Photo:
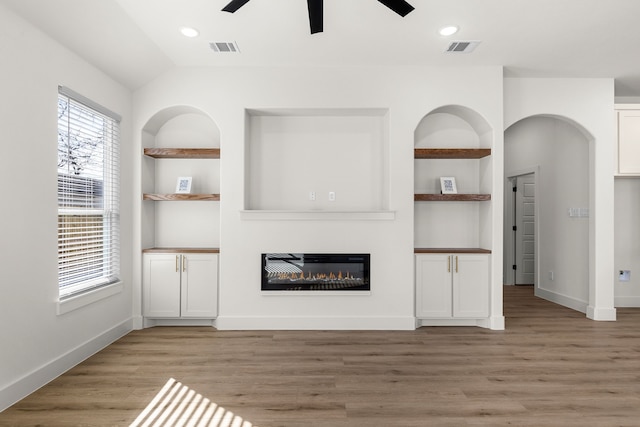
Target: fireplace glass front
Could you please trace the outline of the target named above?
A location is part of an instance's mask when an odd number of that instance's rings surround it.
[[[295,253],[267,253],[262,255],[262,279],[261,290],[266,291],[370,291],[369,273],[370,267],[370,254],[317,254]]]

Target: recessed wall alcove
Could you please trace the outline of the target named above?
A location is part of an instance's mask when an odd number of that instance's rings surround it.
[[[492,157],[490,153],[493,142],[493,130],[485,119],[477,112],[467,107],[456,105],[448,105],[433,110],[422,119],[416,128],[414,135],[416,152],[414,170],[415,213],[414,244],[415,248],[476,248],[491,249],[491,227]],[[440,177],[455,177],[459,200],[440,199]]]
[[[219,198],[220,188],[220,162],[212,157],[210,151],[216,152],[219,158],[220,136],[218,127],[210,117],[200,110],[190,106],[173,106],[160,111],[148,120],[142,131],[142,149],[156,149],[157,154],[147,154],[142,156],[142,190],[143,195],[142,216],[142,248],[173,247],[206,248],[219,247],[220,238],[219,221],[220,213],[219,202],[209,200]],[[191,200],[183,200],[176,197],[176,185],[178,177],[192,177]]]
[[[262,219],[270,216],[285,219],[321,218],[327,212],[327,219],[334,217],[341,219],[356,214],[359,219],[374,218],[382,212],[387,212],[389,204],[388,141],[388,109],[252,109],[246,111],[246,165],[245,218],[252,219],[256,214]]]

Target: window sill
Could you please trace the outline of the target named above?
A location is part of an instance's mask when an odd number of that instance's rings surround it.
[[[122,282],[118,282],[93,290],[71,297],[57,301],[57,315],[65,314],[93,303],[117,294],[123,292],[123,286]]]

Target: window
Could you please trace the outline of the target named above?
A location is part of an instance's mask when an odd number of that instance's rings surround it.
[[[60,86],[58,98],[58,274],[60,299],[119,281],[119,127],[120,117],[67,88]]]

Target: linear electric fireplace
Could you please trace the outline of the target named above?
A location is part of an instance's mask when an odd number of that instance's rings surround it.
[[[268,253],[262,255],[262,279],[261,290],[266,291],[370,291],[369,273],[370,269],[370,254],[317,254],[295,253]]]

